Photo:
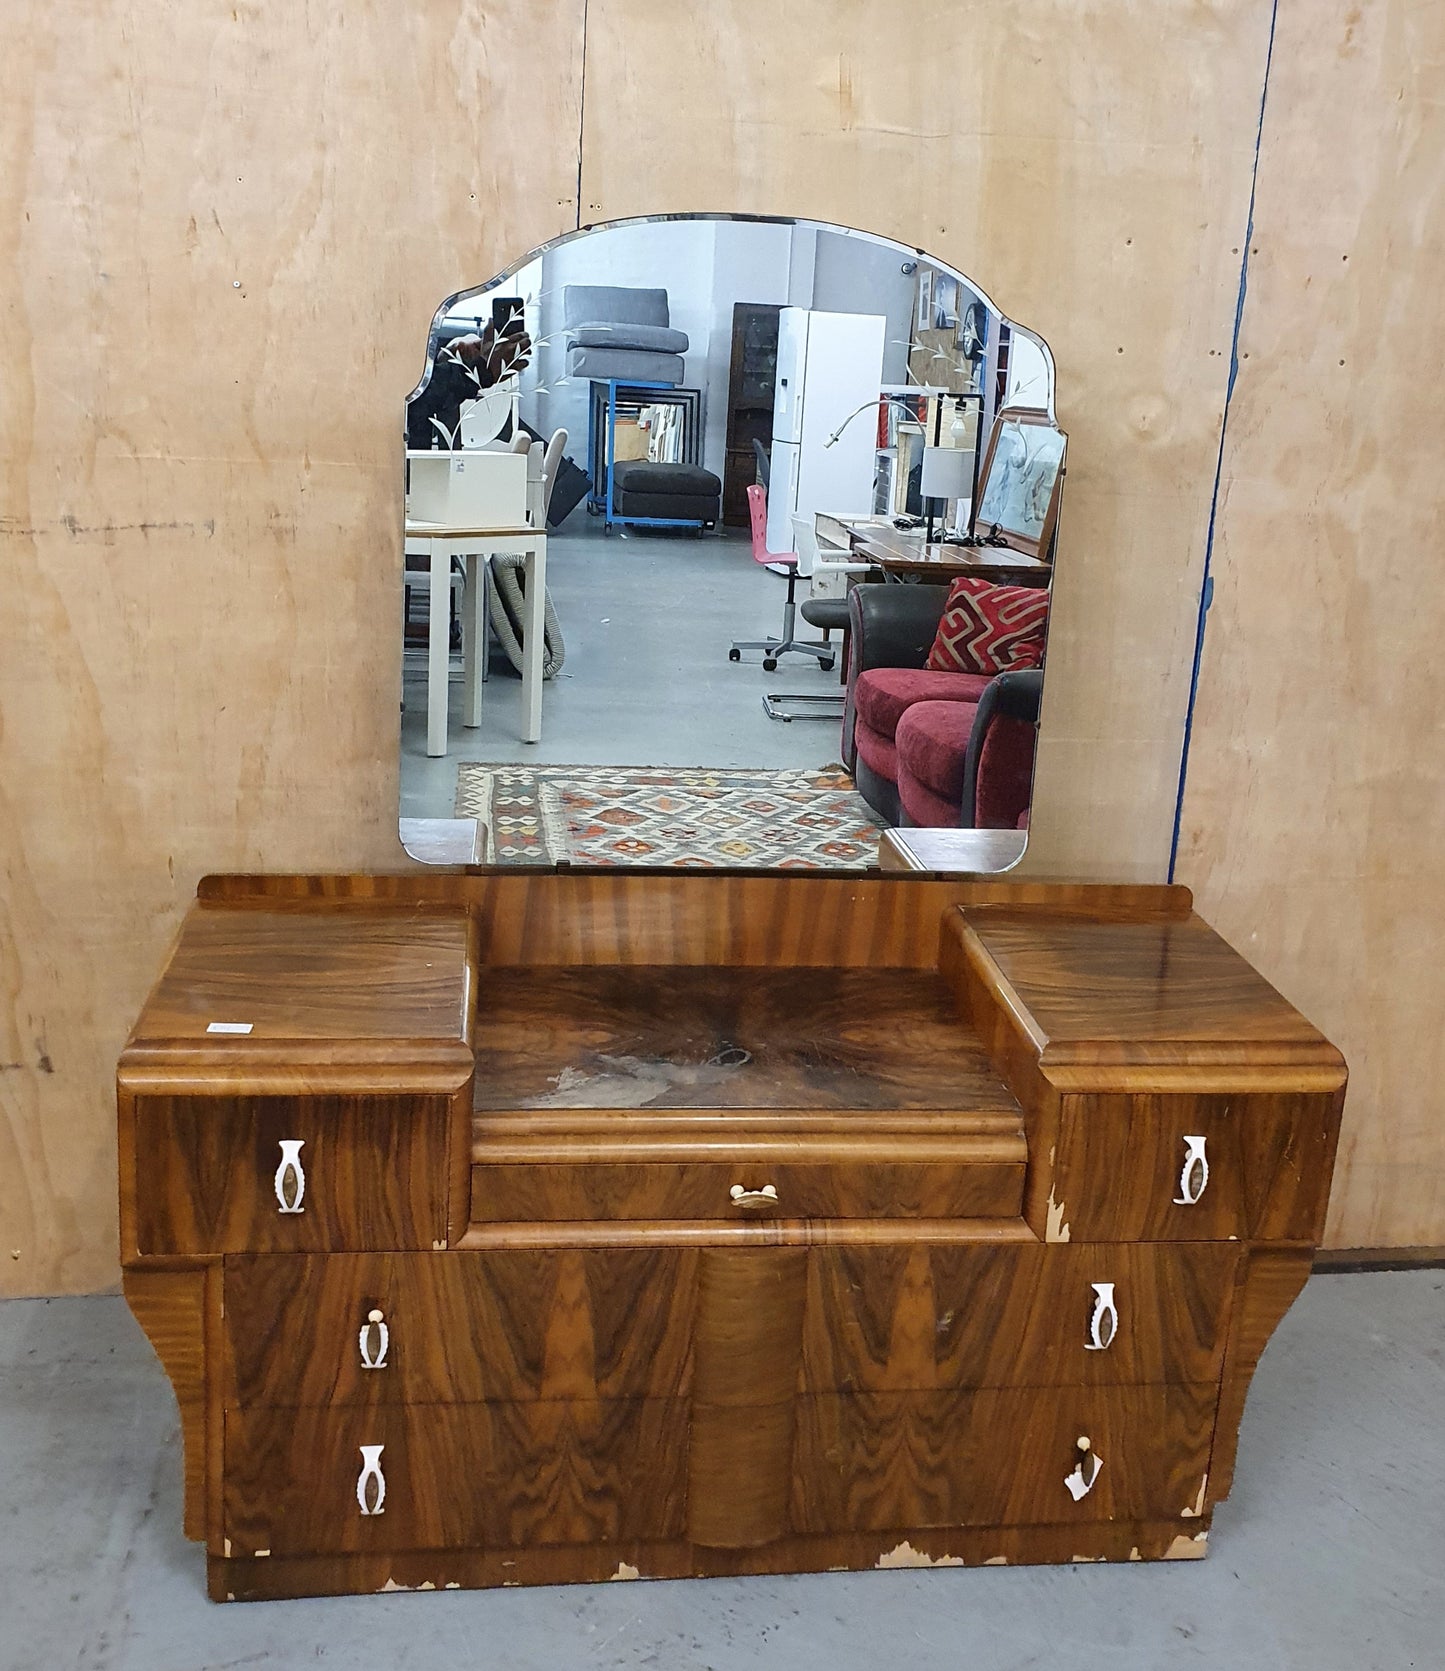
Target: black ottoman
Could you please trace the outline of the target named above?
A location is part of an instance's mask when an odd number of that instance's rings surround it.
[[[617,520],[660,518],[691,523],[703,527],[712,527],[719,521],[722,483],[710,470],[687,463],[618,462],[613,469],[613,517]]]

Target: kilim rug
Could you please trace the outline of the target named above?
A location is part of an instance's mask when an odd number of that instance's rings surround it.
[[[488,832],[491,861],[516,864],[651,865],[698,867],[866,868],[877,863],[878,832],[884,825],[855,789],[844,768],[727,770],[573,766],[519,767],[460,764],[455,815],[480,819]]]

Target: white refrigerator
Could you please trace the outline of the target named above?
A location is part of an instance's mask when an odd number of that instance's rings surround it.
[[[785,552],[793,549],[792,516],[812,517],[818,511],[867,515],[872,509],[877,436],[877,414],[886,332],[885,316],[783,308],[780,319],[766,543],[771,551]]]

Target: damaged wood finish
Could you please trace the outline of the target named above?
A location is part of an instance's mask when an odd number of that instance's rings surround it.
[[[176,1385],[187,1439],[187,1532],[205,1538],[215,1597],[862,1567],[1196,1558],[1230,1480],[1245,1392],[1262,1348],[1307,1274],[1328,1191],[1344,1072],[1338,1053],[1195,917],[1181,891],[784,878],[456,876],[410,879],[214,880],[185,930],[118,1070],[127,1291]],[[288,1139],[306,1165],[304,1210],[280,1178]],[[206,1032],[216,1010],[254,1019],[249,1034]]]

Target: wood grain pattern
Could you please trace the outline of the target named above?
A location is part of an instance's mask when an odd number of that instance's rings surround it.
[[[448,1255],[229,1256],[225,1262],[225,1307],[221,1375],[222,1396],[230,1405],[279,1407],[393,1403],[529,1402],[575,1398],[587,1403],[684,1397],[690,1387],[698,1254],[674,1248],[589,1250],[567,1248],[544,1252],[506,1250]],[[386,1369],[363,1369],[358,1335],[373,1308],[382,1310],[390,1335]]]
[[[809,1534],[905,1527],[1029,1525],[1043,1523],[1195,1516],[1203,1506],[1218,1389],[1212,1384],[1201,1387],[1098,1387],[1048,1391],[1011,1389],[958,1392],[818,1394],[798,1401],[792,1520],[795,1531]],[[1063,1483],[1077,1462],[1076,1439],[1086,1434],[1103,1465],[1098,1482],[1076,1503]]]
[[[211,1274],[205,1266],[182,1270],[128,1271],[122,1276],[124,1297],[160,1360],[176,1396],[180,1417],[183,1463],[185,1536],[196,1541],[205,1537],[207,1347],[206,1342],[206,1286]]]
[[[483,976],[482,1013],[476,1043],[478,1109],[571,1108],[819,1108],[890,1111],[945,1107],[965,1111],[1016,1113],[1012,1100],[998,1083],[977,1040],[960,1028],[951,990],[934,972],[911,969],[803,968],[765,965],[728,968],[631,967],[489,971]],[[914,955],[936,952],[937,923],[921,927]]]
[[[293,1040],[306,1040],[314,1061],[329,1042],[353,1047],[365,1041],[467,1041],[473,1003],[472,930],[464,907],[374,907],[364,912],[313,911],[240,911],[201,905],[188,913],[170,957],[131,1034],[131,1046],[187,1042],[217,1049],[217,1036],[206,1031],[215,1022],[250,1025],[241,1048]]]
[[[802,1387],[809,1392],[918,1392],[934,1390],[1115,1384],[1204,1384],[1217,1379],[1239,1250],[1225,1245],[1153,1247],[918,1245],[901,1240],[892,1246],[815,1248],[809,1255],[809,1298],[802,1357]],[[1112,1283],[1119,1329],[1106,1351],[1086,1350],[1096,1282]]]
[[[782,1548],[807,1565],[825,1541],[847,1564],[873,1533],[880,1565],[934,1560],[912,1538],[986,1528],[1018,1556],[1056,1557],[1053,1527],[1128,1524],[1138,1558],[1201,1553],[1217,1430],[1226,1488],[1243,1396],[1258,1353],[1297,1288],[1327,1189],[1343,1071],[1328,1045],[1162,895],[1126,898],[1112,921],[1097,895],[1063,889],[1053,907],[948,910],[884,969],[483,966],[479,1084],[445,1097],[235,1097],[224,1052],[209,1100],[121,1092],[142,1258],[174,1261],[177,1249],[238,1249],[197,1296],[206,1351],[206,1528],[214,1585],[246,1595],[361,1578],[371,1558],[453,1550],[467,1582],[495,1582],[486,1549],[549,1550],[538,1578],[594,1575],[584,1547],[645,1548],[663,1571],[771,1570]],[[257,1228],[258,1161],[282,1112],[295,1128],[321,1115],[307,1194],[321,1208],[307,1235]],[[455,1190],[458,1120],[469,1121],[472,1197],[465,1235],[412,1254],[384,1246],[428,1178],[441,1214]],[[1174,1202],[1187,1133],[1205,1135],[1212,1175],[1198,1205]],[[388,1514],[353,1508],[364,1447],[382,1447]],[[1119,1325],[1101,1351],[1090,1351],[1090,1320],[1106,1282]],[[240,1556],[289,1563],[284,1577],[234,1588]],[[1088,1446],[1104,1471],[1077,1500],[1065,1483]],[[358,1334],[385,1321],[388,1362],[365,1365]],[[230,936],[277,913],[272,894],[264,908],[233,902]],[[377,909],[364,890],[333,908],[360,926]],[[296,898],[278,911],[296,922],[334,907]],[[1137,991],[1143,1020],[1136,1039],[1123,1020]],[[1043,1222],[1021,1221],[1048,1187]]]
[[[1445,1244],[1445,1128],[1437,1095],[1445,1074],[1438,947],[1445,938],[1445,893],[1438,856],[1445,801],[1438,765],[1445,592],[1414,574],[1415,553],[1438,550],[1439,461],[1445,448],[1445,415],[1421,369],[1445,354],[1445,299],[1437,282],[1442,244],[1437,160],[1445,143],[1445,17],[1435,10],[1324,3],[1280,9],[1259,163],[1254,245],[1222,468],[1208,616],[1180,834],[1180,875],[1198,886],[1209,918],[1342,1046],[1353,1072],[1326,1238],[1334,1248]]]
[[[135,1249],[141,1256],[249,1251],[312,1251],[374,1248],[429,1249],[448,1240],[448,1133],[452,1104],[445,1098],[210,1097],[206,1098],[141,1098],[136,1107],[135,1165],[139,1181]],[[300,1140],[306,1188],[300,1213],[281,1213],[273,1190],[283,1140]]]
[[[1057,1147],[1050,1172],[1054,1215],[1075,1239],[1113,1241],[1226,1237],[1311,1241],[1322,1228],[1340,1108],[1340,1094],[1135,1094],[1068,1095],[1063,1100]],[[1177,1204],[1188,1134],[1205,1137],[1211,1179],[1201,1199],[1193,1205]],[[1033,1227],[1046,1235],[1047,1215]]]
[[[741,1149],[729,1160],[636,1165],[582,1160],[573,1165],[484,1164],[472,1169],[472,1222],[708,1219],[741,1220],[753,1217],[805,1219],[1016,1218],[1021,1210],[1025,1169],[1022,1158],[987,1158],[987,1150],[1022,1148],[1022,1139],[980,1142],[981,1155],[939,1164],[894,1164],[853,1157],[834,1165],[782,1162]],[[749,1192],[776,1191],[776,1203],[733,1200],[733,1188]],[[965,1139],[946,1145],[956,1152],[969,1147]]]
[[[14,44],[0,68],[11,153],[28,163],[3,170],[6,314],[0,324],[0,466],[4,481],[0,688],[6,926],[0,934],[1,1219],[7,1226],[4,1293],[81,1292],[113,1287],[117,1274],[109,1090],[116,1056],[200,876],[212,868],[398,867],[396,746],[400,668],[401,484],[397,437],[403,398],[421,375],[427,323],[441,299],[575,222],[583,0],[537,8],[520,0],[448,0],[396,36],[394,13],[266,11],[215,3],[150,5],[122,32],[96,29],[89,6],[21,1],[8,12]],[[326,318],[365,319],[365,348],[338,356]]]
[[[1309,1277],[1312,1266],[1309,1250],[1254,1248],[1241,1264],[1226,1350],[1211,1469],[1209,1502],[1218,1502],[1227,1496],[1232,1486],[1239,1430],[1248,1390],[1259,1359],[1269,1339]]]
[[[692,1541],[711,1547],[741,1548],[766,1543],[786,1532],[794,1437],[795,1399],[807,1290],[807,1253],[802,1250],[709,1250],[701,1256],[696,1343],[696,1362],[690,1430],[687,1534]]]
[[[1044,921],[1036,914],[982,906],[950,919],[949,932],[961,934],[968,952],[991,964],[1017,1010],[1028,1016],[1031,1037],[1050,1068],[1087,1063],[1206,1064],[1247,1060],[1332,1070],[1342,1085],[1345,1070],[1338,1050],[1198,916],[1179,921],[1100,921],[1072,920],[1065,909]]]
[[[234,1552],[271,1551],[273,1556],[458,1546],[513,1547],[681,1536],[686,1512],[687,1401],[637,1400],[595,1402],[568,1401],[455,1405],[380,1405],[365,1409],[253,1409],[225,1412],[224,1535]],[[387,1490],[383,1514],[362,1516],[355,1498],[363,1445],[379,1445]]]
[[[208,1593],[218,1601],[440,1589],[758,1574],[909,1569],[927,1567],[1197,1559],[1206,1554],[1210,1523],[1208,1513],[1182,1528],[1179,1522],[1082,1522],[1069,1526],[911,1528],[820,1537],[786,1536],[764,1546],[742,1549],[709,1548],[682,1541],[551,1546],[535,1549],[398,1551],[369,1555],[250,1559],[208,1559]]]
[[[1192,905],[1188,889],[1163,885],[1052,882],[1013,879],[940,881],[891,875],[841,877],[661,871],[651,874],[630,867],[626,873],[373,874],[207,876],[197,887],[202,902],[239,904],[252,909],[365,908],[373,904],[468,904],[478,921],[480,963],[484,968],[634,966],[934,969],[941,915],[955,904],[1041,905],[1107,917],[1143,913],[1187,918]]]

